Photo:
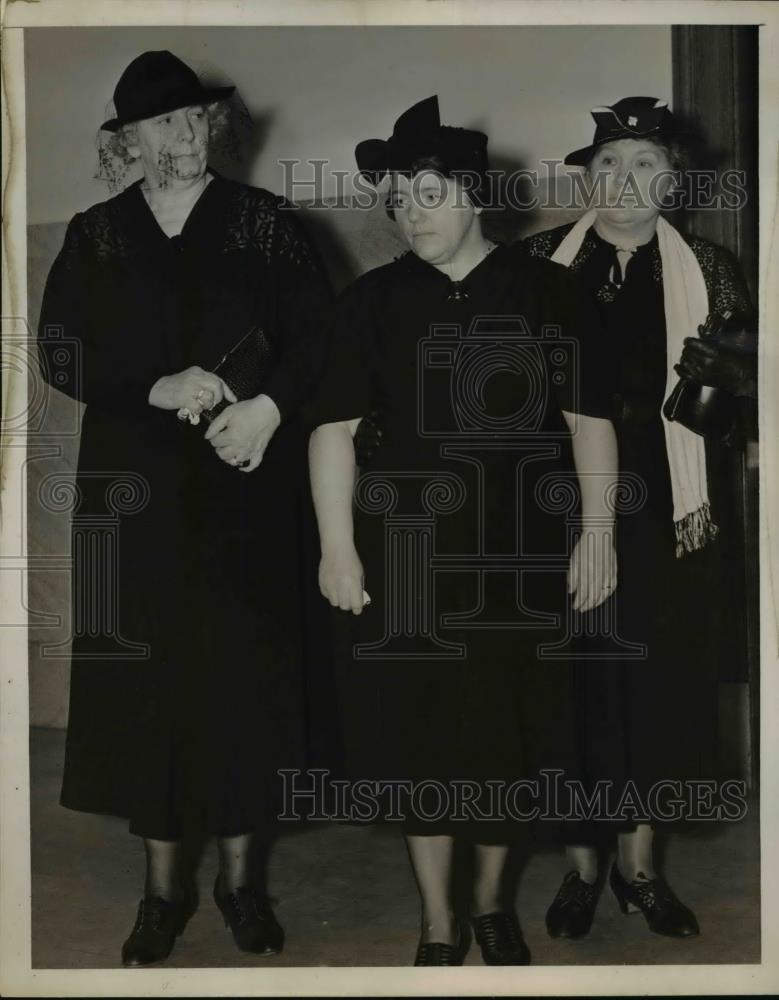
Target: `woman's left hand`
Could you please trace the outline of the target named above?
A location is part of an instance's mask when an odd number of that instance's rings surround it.
[[[613,540],[613,528],[585,528],[572,553],[568,573],[568,591],[573,597],[573,609],[583,613],[589,611],[603,603],[615,590],[617,582],[617,563]]]
[[[280,413],[274,401],[266,395],[260,395],[253,399],[232,404],[214,419],[205,435],[206,440],[210,441],[220,459],[244,472],[252,472],[261,462],[266,448],[281,421]]]
[[[732,347],[725,339],[721,341],[703,340],[696,338],[686,338],[679,364],[674,367],[679,375],[705,386],[722,388],[736,396],[757,396],[757,338],[744,333],[738,339],[732,338],[736,346]]]

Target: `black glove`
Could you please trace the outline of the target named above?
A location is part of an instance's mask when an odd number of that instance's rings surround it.
[[[684,348],[679,364],[674,368],[680,376],[702,385],[721,388],[736,396],[757,397],[757,337],[742,331],[736,334],[724,334],[717,338],[703,339],[691,337],[684,340]]]

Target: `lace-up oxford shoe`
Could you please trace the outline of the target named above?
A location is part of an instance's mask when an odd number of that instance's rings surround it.
[[[546,925],[548,933],[552,938],[569,938],[573,939],[585,936],[591,929],[598,897],[596,886],[584,881],[577,871],[570,871],[565,876],[559,890],[546,915]]]
[[[453,944],[437,942],[420,942],[418,946],[414,966],[462,966],[470,944],[470,937],[467,929],[458,922],[457,926],[458,932],[457,942]]]
[[[488,965],[529,965],[531,960],[530,952],[523,938],[517,916],[512,912],[499,911],[477,917],[472,920],[475,938],[480,947],[484,963]]]
[[[621,910],[625,914],[636,912],[642,912],[651,931],[660,935],[683,938],[698,935],[700,932],[696,917],[690,909],[680,902],[666,882],[660,877],[649,879],[640,871],[637,878],[629,882],[621,875],[615,862],[611,867],[610,884]]]
[[[129,936],[122,946],[121,958],[123,967],[140,967],[150,965],[165,960],[173,949],[176,937],[182,932],[197,906],[197,898],[194,893],[181,901],[169,901],[157,895],[145,895],[139,904],[136,922]]]
[[[224,919],[225,926],[230,928],[237,947],[242,951],[265,955],[279,954],[282,950],[284,943],[284,930],[278,923],[265,895],[252,887],[240,887],[232,890],[220,891],[218,877],[214,887],[214,900]]]

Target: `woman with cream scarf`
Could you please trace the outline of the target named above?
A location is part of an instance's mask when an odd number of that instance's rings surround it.
[[[739,265],[726,250],[699,238],[686,239],[659,214],[685,157],[674,118],[664,101],[635,96],[592,111],[597,127],[592,145],[569,154],[564,163],[584,167],[596,193],[593,208],[577,222],[538,234],[523,241],[529,254],[550,258],[576,273],[598,302],[609,369],[602,373],[613,399],[623,485],[633,496],[618,519],[619,587],[608,603],[614,624],[609,631],[596,624],[594,637],[584,640],[576,677],[577,753],[581,774],[590,788],[603,779],[611,781],[614,802],[627,787],[637,789],[644,804],[658,782],[715,778],[717,653],[707,613],[723,567],[717,552],[717,511],[710,505],[706,438],[662,416],[663,405],[679,379],[676,366],[685,352],[683,373],[696,375],[700,341],[689,341],[709,315],[728,313],[748,323],[753,311]],[[547,929],[552,937],[582,937],[590,930],[599,893],[598,849],[603,831],[617,833],[617,855],[610,874],[611,887],[623,913],[642,911],[652,932],[681,938],[700,933],[694,913],[678,899],[655,867],[653,821],[664,818],[647,812],[606,823],[574,822],[565,831],[569,871],[547,915]],[[724,386],[735,396],[751,393],[750,386],[736,375]]]

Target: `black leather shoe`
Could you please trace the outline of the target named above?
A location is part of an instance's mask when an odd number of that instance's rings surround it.
[[[197,907],[197,898],[194,894],[181,901],[172,902],[155,895],[146,895],[139,903],[137,918],[131,934],[123,944],[121,956],[123,967],[141,967],[162,961],[169,956],[174,946],[176,937],[181,933]]]
[[[529,965],[531,960],[530,952],[523,938],[517,916],[512,912],[500,911],[472,918],[475,938],[480,946],[484,964],[498,966]]]
[[[435,942],[426,943],[420,942],[418,946],[414,966],[461,966],[467,953],[470,943],[470,937],[467,929],[458,923],[458,941],[454,944]]]
[[[675,937],[688,937],[700,934],[698,923],[692,911],[681,903],[664,880],[659,877],[650,880],[640,873],[638,878],[630,882],[625,881],[614,862],[611,869],[610,884],[623,914],[642,911],[650,930],[658,934]]]
[[[546,915],[546,925],[548,933],[552,938],[578,938],[587,935],[591,928],[598,897],[596,886],[585,882],[577,871],[570,871],[565,876],[559,890]]]
[[[281,953],[284,942],[284,930],[278,923],[264,894],[251,887],[242,887],[222,893],[219,888],[218,877],[214,887],[214,899],[224,918],[225,926],[230,928],[237,947],[242,951],[268,955]]]

